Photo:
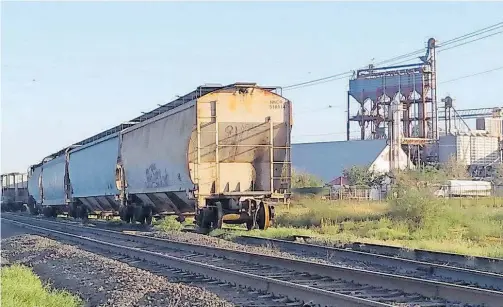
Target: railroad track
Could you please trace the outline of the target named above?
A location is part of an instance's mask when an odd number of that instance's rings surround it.
[[[2,219],[47,235],[74,242],[82,246],[102,250],[108,253],[119,254],[129,258],[141,259],[159,266],[165,266],[204,278],[210,278],[218,282],[246,287],[261,292],[267,292],[291,300],[296,305],[299,301],[325,306],[393,306],[397,304],[403,304],[407,306],[464,306],[468,305],[503,306],[503,292],[483,289],[376,272],[366,271],[358,269],[265,255],[179,242],[145,236],[127,234],[98,228],[86,227],[74,224],[10,215],[3,215]]]
[[[251,236],[244,236],[242,242],[255,245],[272,244],[279,247],[285,248],[296,249],[308,247],[312,249],[328,251],[345,250],[349,250],[389,256],[412,260],[444,265],[454,266],[490,272],[503,274],[503,259],[485,257],[467,256],[467,255],[433,251],[418,249],[410,249],[402,247],[357,242],[345,243],[335,247],[325,246],[313,244],[294,242],[287,240],[270,239]],[[312,237],[300,236],[292,236],[292,240],[300,239],[303,241]]]
[[[360,250],[349,249],[344,247],[339,248],[274,239],[249,236],[236,237],[234,241],[241,244],[260,246],[276,249],[298,256],[322,259],[331,263],[342,265],[351,265],[366,269],[371,269],[387,273],[440,281],[499,291],[503,291],[503,260],[490,258],[476,257],[470,257],[461,255],[442,253],[437,253],[429,251],[407,250],[388,246],[374,245],[369,246],[352,244],[349,246],[354,246]],[[478,263],[482,269],[475,269]],[[431,261],[422,260],[427,259]]]
[[[408,249],[382,245],[357,243],[347,243],[338,248],[318,245],[249,236],[237,237],[234,241],[242,244],[260,246],[277,249],[301,257],[316,258],[339,265],[348,265],[362,269],[432,280],[470,286],[499,291],[503,290],[503,259],[487,258],[421,250]],[[106,229],[115,229],[137,231],[141,232],[149,229],[142,225],[133,225],[111,226],[107,223],[98,223],[93,225]],[[225,230],[240,230],[231,228]]]

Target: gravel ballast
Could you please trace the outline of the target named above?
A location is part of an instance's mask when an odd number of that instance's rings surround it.
[[[2,240],[2,263],[18,263],[30,266],[43,281],[48,282],[54,287],[60,289],[65,289],[80,296],[86,302],[86,306],[133,306],[138,307],[171,306],[232,306],[234,305],[223,300],[216,295],[200,288],[176,283],[169,282],[168,279],[118,261],[85,251],[73,246],[60,243],[56,241],[35,235],[21,235]]]
[[[301,260],[325,264],[330,264],[330,262],[314,257],[307,257],[294,255],[294,254],[281,251],[272,247],[265,247],[241,244],[220,238],[188,232],[170,231],[159,231],[155,230],[151,232],[144,232],[136,231],[137,234],[145,236],[151,236],[157,238],[166,239],[178,242],[185,243],[197,244],[210,247],[221,248],[251,253],[261,254],[263,255],[286,258],[294,260]]]

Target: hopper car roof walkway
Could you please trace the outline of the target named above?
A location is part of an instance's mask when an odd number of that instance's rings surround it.
[[[214,91],[226,88],[241,87],[258,87],[275,93],[281,95],[281,87],[273,86],[257,86],[257,83],[244,82],[235,83],[225,86],[218,84],[206,84],[199,86],[193,91],[182,96],[179,96],[174,100],[158,107],[150,112],[146,112],[140,116],[92,136],[81,141],[73,144],[45,157],[44,159],[57,157],[65,152],[69,148],[76,146],[82,146],[93,142],[108,136],[118,133],[124,129],[128,128],[145,121],[158,115],[169,111],[175,108]],[[32,166],[37,166],[43,163],[41,161],[40,163]]]

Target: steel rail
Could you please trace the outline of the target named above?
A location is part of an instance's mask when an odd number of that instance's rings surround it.
[[[302,285],[247,273],[228,269],[180,258],[159,253],[107,242],[86,237],[67,233],[56,230],[33,225],[2,217],[2,220],[30,229],[43,233],[49,236],[54,236],[65,239],[70,237],[71,241],[83,246],[89,246],[117,254],[179,269],[211,278],[215,278],[229,283],[239,285],[257,290],[281,295],[305,302],[319,304],[323,306],[346,306],[350,307],[365,306],[394,306],[389,304],[372,301],[365,299],[337,293]]]
[[[496,273],[465,268],[404,258],[400,258],[400,255],[393,256],[382,254],[377,251],[371,252],[332,247],[274,239],[262,238],[250,236],[242,236],[236,239],[237,243],[252,245],[257,245],[275,247],[285,252],[317,254],[326,257],[340,259],[348,259],[368,263],[390,267],[396,267],[404,270],[428,272],[429,275],[435,275],[457,281],[463,281],[478,285],[480,287],[495,290],[503,290],[503,275]],[[503,271],[503,259],[501,265]]]
[[[391,290],[397,290],[409,293],[417,293],[426,297],[435,298],[441,298],[450,301],[474,304],[484,304],[488,306],[500,306],[503,301],[503,292],[482,289],[446,283],[384,273],[375,272],[352,268],[317,263],[301,260],[295,260],[286,258],[213,247],[192,243],[180,242],[161,238],[157,238],[135,234],[125,234],[120,232],[83,226],[72,225],[68,223],[43,220],[39,221],[74,227],[78,229],[94,230],[100,233],[108,233],[115,236],[120,236],[127,240],[137,239],[146,244],[157,245],[221,257],[248,262],[265,264],[299,272],[308,272],[314,275],[326,276],[335,279],[340,279],[360,284],[364,284],[376,287],[382,287]],[[32,220],[37,219],[26,218]]]
[[[399,258],[409,260],[451,266],[458,266],[464,268],[476,269],[477,271],[494,273],[499,274],[503,274],[503,259],[484,257],[471,256],[467,255],[443,252],[425,250],[421,249],[410,249],[403,247],[398,247],[385,245],[355,242],[343,244],[339,247],[335,247],[319,245],[307,243],[302,243],[283,240],[257,237],[245,235],[240,237],[238,240],[242,239],[242,243],[248,242],[248,244],[268,244],[280,246],[291,247],[321,251],[325,253],[332,251],[336,252],[345,251],[350,252],[354,251],[384,256],[389,256],[395,259]]]

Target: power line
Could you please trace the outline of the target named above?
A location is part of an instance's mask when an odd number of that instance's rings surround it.
[[[388,63],[392,63],[398,60],[400,60],[404,58],[416,57],[417,55],[422,54],[425,52],[426,48],[424,47],[413,52],[399,56],[397,56],[388,60],[385,60],[377,63],[374,65],[380,65]]]
[[[348,71],[346,72],[340,73],[333,75],[321,78],[308,81],[290,85],[286,86],[283,87],[284,90],[287,89],[293,88],[299,86],[301,86],[316,82],[323,81],[329,79],[331,79],[337,77],[341,77],[353,73],[353,71]]]
[[[499,34],[503,33],[503,31],[499,31],[485,36],[462,43],[452,46],[448,48],[442,49],[438,53],[448,50],[461,46],[478,41],[482,39],[488,38],[493,36]]]
[[[345,79],[352,75],[353,73],[352,71],[351,74],[343,75],[339,76],[341,77],[330,79],[324,79],[319,81],[315,83],[312,81],[314,83],[305,83],[293,85],[286,88],[283,88],[283,90],[293,90],[311,86],[322,84],[329,82],[333,82],[333,81]]]
[[[456,42],[460,40],[468,38],[492,31],[493,30],[503,27],[503,22],[500,22],[493,25],[474,31],[463,35],[453,39],[448,40],[439,45],[443,46],[448,45]]]
[[[444,47],[447,46],[452,43],[444,44],[441,45],[436,49],[439,50],[438,53],[458,47],[471,43],[475,42],[482,39],[488,38],[495,35],[503,33],[503,31],[499,31],[485,36],[462,43],[446,48]],[[393,63],[396,65],[396,64],[400,64],[411,60],[415,57],[410,57],[398,62]],[[482,32],[477,34],[478,35],[488,32],[487,30],[486,32]],[[491,30],[498,29],[498,28],[493,28],[495,29],[491,29]],[[503,26],[502,27],[498,27],[503,29]],[[469,36],[468,38],[469,38],[473,36]]]
[[[503,66],[501,66],[496,68],[480,72],[467,75],[444,81],[438,83],[441,84],[457,81],[463,79],[480,75],[503,69]]]
[[[322,133],[320,134],[301,134],[299,135],[292,133],[292,137],[294,138],[301,137],[312,137],[323,136],[340,135],[345,135],[347,134],[345,130],[344,132]],[[354,130],[356,131],[350,131],[350,133],[359,133],[362,131],[358,130]]]
[[[296,112],[301,112],[301,116],[303,114],[316,112],[333,109],[338,109],[343,108],[343,106],[329,105],[326,106],[318,108],[305,109],[295,110],[294,108],[294,114],[296,114]]]
[[[445,51],[451,49],[483,39],[502,33],[503,31],[497,32],[472,40],[443,49],[440,49],[451,44],[458,42],[498,29],[503,26],[503,22],[499,22],[490,26],[465,34],[446,41],[438,47],[441,51]],[[353,74],[353,70],[343,72],[329,76],[307,81],[285,86],[282,89],[287,90],[295,89],[322,84],[328,82],[334,81],[348,77]],[[424,48],[402,55],[393,57],[393,58],[379,62],[375,65],[381,65],[385,63],[392,63],[402,59],[407,58],[406,60],[399,62],[401,63],[407,61],[409,61],[408,57],[414,57],[420,53],[424,52],[425,48]]]

